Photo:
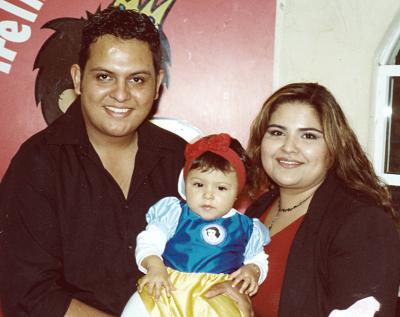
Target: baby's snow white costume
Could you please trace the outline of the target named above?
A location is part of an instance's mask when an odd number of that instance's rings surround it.
[[[186,203],[175,197],[166,197],[151,207],[146,217],[148,224],[147,228],[137,238],[136,258],[141,270],[147,272],[140,264],[142,259],[150,255],[160,255],[168,269],[170,279],[175,289],[168,298],[164,291],[156,302],[148,293],[146,289],[139,294],[151,317],[153,316],[242,316],[236,304],[229,298],[223,295],[208,299],[203,296],[210,287],[218,283],[226,281],[229,274],[240,268],[243,264],[254,263],[260,267],[261,274],[259,284],[265,279],[267,270],[267,261],[263,246],[269,242],[269,235],[267,230],[258,219],[252,219],[232,209],[223,217],[211,220],[205,220],[192,211]],[[165,247],[164,251],[160,252]]]

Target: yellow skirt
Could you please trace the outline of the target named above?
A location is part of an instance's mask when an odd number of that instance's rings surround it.
[[[244,317],[234,301],[225,295],[221,295],[207,299],[204,295],[211,286],[227,280],[228,274],[198,273],[184,273],[168,268],[169,277],[176,290],[172,291],[170,297],[167,297],[166,292],[162,290],[160,298],[156,301],[153,297],[148,294],[147,287],[139,294],[147,310],[152,317],[195,317],[199,316],[216,317]]]

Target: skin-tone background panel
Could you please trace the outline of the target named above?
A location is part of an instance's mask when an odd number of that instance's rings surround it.
[[[206,133],[226,131],[230,133],[245,144],[247,140],[249,127],[262,102],[272,92],[272,72],[275,14],[275,1],[267,0],[198,1],[176,0],[163,24],[163,30],[167,37],[171,48],[171,59],[169,88],[164,90],[157,116],[164,116],[186,119]],[[19,33],[25,27],[30,32],[23,41],[15,42],[6,39],[4,46],[17,54],[12,62],[0,55],[0,61],[11,65],[9,73],[0,72],[0,94],[2,98],[2,105],[0,109],[0,178],[2,177],[12,157],[24,140],[46,126],[40,107],[36,107],[34,93],[37,70],[33,70],[34,61],[42,45],[54,32],[49,29],[40,29],[44,24],[52,19],[69,17],[78,18],[86,16],[86,11],[93,12],[100,6],[105,7],[113,1],[100,1],[54,0],[50,1],[28,0],[24,2],[17,0],[6,0],[11,6],[18,7],[31,12],[35,17],[35,21],[29,21],[10,12],[0,6],[0,23],[4,21],[16,21]],[[0,40],[6,37],[3,26],[0,30]]]

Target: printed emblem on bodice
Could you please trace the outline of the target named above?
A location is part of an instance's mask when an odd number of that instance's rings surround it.
[[[216,223],[212,223],[206,225],[202,228],[201,233],[203,240],[207,243],[213,245],[217,245],[221,243],[225,240],[226,236],[226,232],[225,228],[220,225]]]

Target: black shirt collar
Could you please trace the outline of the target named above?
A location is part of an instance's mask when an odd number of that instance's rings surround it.
[[[58,145],[69,144],[83,145],[87,146],[89,145],[89,141],[85,126],[80,104],[80,98],[77,98],[68,109],[65,114],[60,117],[55,121],[48,127],[47,140],[48,144],[54,144]]]
[[[72,104],[65,113],[48,127],[47,142],[50,144],[62,145],[67,144],[91,147],[87,133],[81,109],[80,98],[79,98],[72,103]],[[164,149],[181,151],[180,144],[173,143],[168,135],[172,132],[165,131],[147,120],[146,119],[138,129],[138,146],[141,150],[145,149],[151,151],[158,151]],[[164,131],[164,133],[160,133],[160,129]]]

